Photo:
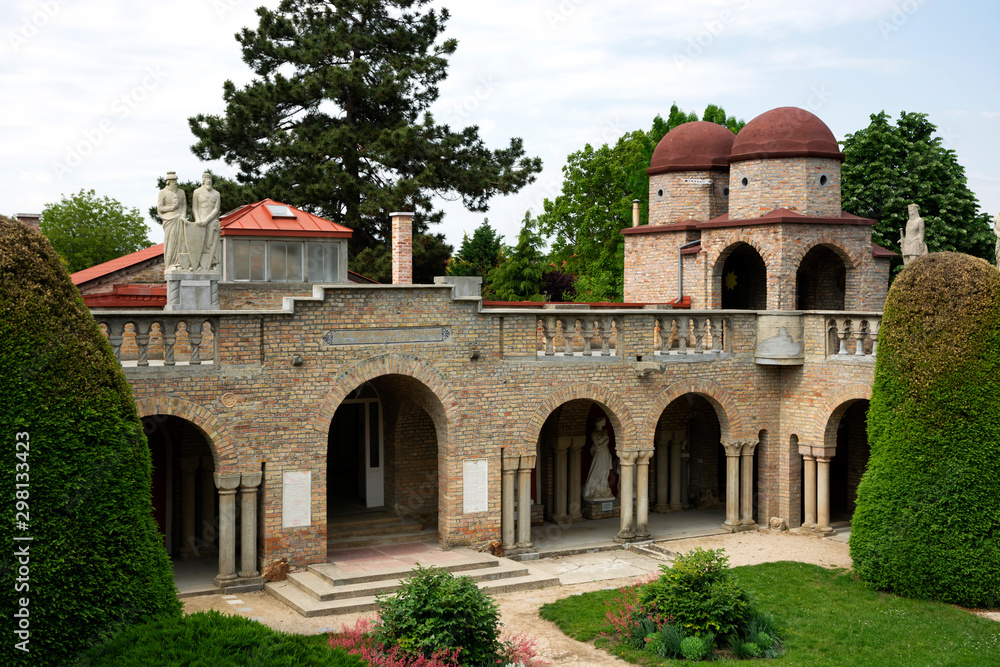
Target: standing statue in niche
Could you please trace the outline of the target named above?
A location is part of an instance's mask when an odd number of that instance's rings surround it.
[[[591,466],[582,493],[584,500],[612,500],[613,496],[608,479],[612,464],[612,459],[609,447],[610,439],[605,429],[606,419],[602,418],[597,421],[594,431],[591,435],[592,443],[591,449],[592,459]]]
[[[924,240],[925,226],[924,221],[919,215],[918,205],[911,203],[908,207],[908,218],[905,229],[905,236],[903,229],[900,229],[900,245],[905,267],[913,260],[928,253],[928,249]]]
[[[157,210],[164,232],[164,262],[166,270],[181,269],[181,254],[187,255],[185,240],[185,230],[187,207],[186,193],[177,187],[177,177],[175,172],[169,171],[166,177],[166,186],[158,194]]]
[[[218,271],[220,246],[221,245],[220,228],[221,194],[212,187],[212,175],[207,172],[203,175],[203,185],[194,191],[192,201],[194,219],[193,223],[189,223],[188,246],[190,250],[190,260],[193,270],[203,272]]]

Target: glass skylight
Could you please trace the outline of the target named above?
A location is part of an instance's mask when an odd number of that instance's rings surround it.
[[[273,218],[296,218],[295,214],[291,211],[289,207],[285,205],[265,205]]]

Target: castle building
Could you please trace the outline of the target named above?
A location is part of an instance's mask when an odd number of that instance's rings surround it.
[[[178,559],[217,552],[220,587],[259,586],[261,565],[286,557],[294,567],[326,561],[328,549],[342,544],[353,516],[385,518],[448,547],[501,540],[508,551],[536,551],[530,524],[566,525],[617,516],[609,542],[650,539],[649,514],[719,509],[724,530],[749,530],[776,518],[805,531],[828,534],[832,516],[849,515],[868,454],[864,425],[892,253],[870,242],[873,222],[841,211],[840,166],[844,157],[827,125],[810,112],[786,106],[757,116],[737,135],[714,123],[692,122],[670,131],[657,146],[649,168],[649,224],[625,229],[625,300],[623,304],[511,304],[482,301],[477,278],[438,278],[433,285],[411,285],[410,213],[393,213],[393,284],[374,284],[345,270],[350,230],[270,199],[223,216],[218,309],[167,309],[162,247],[154,247],[73,275],[124,367],[148,434],[154,461],[154,505],[168,548]]]

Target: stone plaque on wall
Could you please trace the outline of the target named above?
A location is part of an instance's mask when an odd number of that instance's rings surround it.
[[[463,513],[488,512],[488,471],[487,460],[464,460],[463,481]]]
[[[322,342],[328,346],[359,345],[370,345],[441,342],[447,341],[451,336],[451,330],[447,327],[400,327],[398,328],[376,328],[327,330],[322,337]]]
[[[282,508],[282,528],[288,528],[311,526],[311,471],[285,471],[283,475]]]

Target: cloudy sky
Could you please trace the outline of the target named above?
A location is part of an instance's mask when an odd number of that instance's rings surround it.
[[[711,102],[746,120],[777,106],[800,106],[820,115],[838,138],[868,125],[870,114],[883,110],[896,118],[902,110],[927,113],[966,170],[970,186],[991,216],[1000,211],[1000,69],[996,46],[1000,3],[933,0],[840,0],[825,3],[796,0],[684,0],[599,2],[595,0],[444,0],[452,15],[446,34],[460,42],[433,114],[453,127],[477,124],[486,143],[496,149],[521,136],[528,154],[542,157],[545,167],[537,182],[514,196],[494,199],[488,218],[513,243],[524,212],[558,193],[565,156],[586,144],[601,145],[635,129],[648,128],[657,113],[666,115],[672,103],[700,112]],[[236,173],[225,163],[202,164],[193,156],[187,118],[199,113],[222,113],[222,82],[246,83],[251,78],[233,35],[243,26],[256,27],[258,0],[176,0],[168,3],[113,0],[3,0],[0,15],[0,213],[40,212],[44,205],[87,187],[145,212],[156,199],[156,176],[173,169],[185,180],[196,180],[206,166],[227,177]],[[448,214],[440,228],[454,245],[481,223],[483,214],[465,212],[457,203],[445,203]],[[150,238],[162,241],[160,228],[152,228]]]

